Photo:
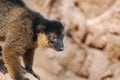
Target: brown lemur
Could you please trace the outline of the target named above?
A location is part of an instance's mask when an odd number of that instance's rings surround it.
[[[57,51],[63,51],[64,47],[63,43],[64,29],[64,24],[62,24],[62,22],[54,20],[49,20],[45,18],[40,14],[37,12],[33,11],[27,7],[23,1],[21,0],[0,0],[0,38],[1,38],[0,40],[5,42],[2,52],[3,60],[8,71],[13,80],[30,80],[27,78],[25,78],[22,72],[21,65],[19,57],[22,57],[24,62],[25,68],[27,71],[31,73],[39,79],[37,80],[40,80],[38,75],[33,72],[32,68],[33,62],[34,52],[35,48],[36,48],[40,46],[46,48],[52,48]]]

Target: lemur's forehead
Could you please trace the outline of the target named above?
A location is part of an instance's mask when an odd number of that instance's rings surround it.
[[[46,30],[44,31],[50,32],[54,32],[61,33],[64,29],[63,24],[62,26],[61,22],[55,21],[57,22],[49,22],[44,26],[46,26]]]

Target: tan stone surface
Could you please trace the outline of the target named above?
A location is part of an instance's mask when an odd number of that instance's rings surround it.
[[[49,49],[42,49],[38,48],[36,51],[34,66],[34,70],[40,75],[41,79],[42,80],[120,80],[120,0],[24,0],[28,6],[34,10],[39,11],[41,14],[50,19],[55,19],[59,20],[64,21],[66,25],[65,28],[66,33],[64,41],[65,46],[65,50],[62,52],[57,52],[53,50]],[[4,75],[0,73],[0,80],[10,80],[9,76],[8,74]],[[31,80],[35,80],[35,78],[29,74],[26,74],[27,77],[30,77]]]

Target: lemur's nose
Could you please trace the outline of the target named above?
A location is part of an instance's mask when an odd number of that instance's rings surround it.
[[[62,46],[59,50],[59,51],[63,51],[64,49]]]

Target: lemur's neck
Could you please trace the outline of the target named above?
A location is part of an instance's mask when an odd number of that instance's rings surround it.
[[[32,28],[34,33],[32,40],[35,41],[37,41],[37,31],[36,30],[37,26],[41,24],[42,22],[47,21],[47,19],[40,15],[40,13],[32,11],[33,19],[33,21],[34,19]]]

